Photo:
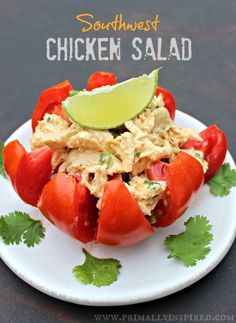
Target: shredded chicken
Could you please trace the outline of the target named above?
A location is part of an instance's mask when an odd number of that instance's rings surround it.
[[[126,185],[137,201],[144,214],[149,215],[166,192],[166,184],[164,181],[160,182],[151,182],[143,175],[145,171],[152,162],[166,158],[172,160],[176,154],[180,151],[182,145],[191,138],[202,140],[194,129],[176,126],[171,119],[168,111],[164,106],[163,95],[159,93],[158,97],[154,96],[153,100],[145,110],[135,118],[126,122],[125,123],[121,133],[115,137],[113,131],[101,131],[82,128],[74,123],[70,125],[58,115],[50,114],[46,114],[43,120],[39,122],[31,139],[31,148],[36,149],[45,146],[49,146],[53,152],[52,165],[55,170],[73,175],[81,174],[81,183],[87,187],[92,195],[98,198],[97,208],[100,208],[105,183],[115,174],[119,174],[128,173],[130,180]],[[205,172],[207,169],[207,164],[204,160],[201,152],[185,151],[198,159],[202,164]]]
[[[70,138],[67,144],[68,148],[77,148],[82,151],[89,149],[92,149],[96,151],[104,151],[106,148],[107,141],[113,139],[113,135],[108,131],[101,131],[91,130],[85,129],[87,130],[82,130]]]
[[[166,189],[166,182],[164,181],[157,181],[159,182],[149,180],[144,176],[134,176],[127,186],[130,191],[133,195],[137,201],[140,207],[144,214],[149,215],[151,215],[151,212],[155,207],[158,201],[162,198],[164,193]]]
[[[109,141],[107,146],[109,151],[121,161],[122,165],[122,172],[131,172],[133,166],[135,154],[135,143],[132,134],[128,132],[126,132],[119,136],[115,139]]]
[[[81,184],[85,185],[90,191],[91,194],[98,198],[102,198],[104,187],[104,186],[108,179],[108,176],[104,170],[100,168],[101,169],[98,169],[94,175],[93,179],[90,180],[89,178],[89,174],[88,172],[84,172],[82,175],[82,177]]]
[[[44,119],[38,123],[36,130],[31,138],[31,146],[32,150],[45,146],[49,146],[53,151],[60,149],[66,148],[68,143],[69,139],[79,131],[79,127],[78,127],[73,124],[70,127],[67,122],[57,115],[51,114],[45,114]]]

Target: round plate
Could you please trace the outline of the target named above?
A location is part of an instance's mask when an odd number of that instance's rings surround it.
[[[7,180],[1,178],[0,214],[3,215],[15,210],[20,210],[29,213],[31,217],[42,220],[43,224],[46,228],[46,236],[39,245],[29,249],[25,245],[13,246],[7,246],[0,242],[0,253],[3,260],[16,275],[35,288],[49,295],[59,299],[79,304],[105,306],[132,304],[152,300],[166,296],[187,287],[200,279],[208,273],[221,261],[228,251],[235,238],[236,224],[235,212],[236,208],[236,190],[232,189],[231,194],[222,198],[216,197],[210,194],[208,185],[205,185],[186,213],[170,227],[163,229],[159,228],[152,237],[136,245],[128,247],[111,247],[90,243],[86,245],[86,249],[93,255],[103,258],[112,257],[120,260],[122,265],[120,276],[116,282],[110,286],[98,288],[90,285],[83,285],[73,277],[72,268],[84,262],[84,256],[81,251],[83,244],[64,235],[45,219],[38,210],[23,203],[18,197]],[[169,253],[164,244],[165,237],[171,234],[178,234],[184,230],[184,223],[189,217],[200,214],[207,216],[213,227],[212,231],[214,236],[211,246],[211,251],[204,260],[198,262],[196,266],[188,268],[183,265],[181,261],[174,259],[166,259]],[[183,126],[196,128],[199,132],[206,127],[200,122],[184,113],[177,111],[176,123]],[[29,120],[15,132],[8,140],[18,139],[28,149],[31,130]],[[228,152],[226,161],[235,167],[232,157]]]

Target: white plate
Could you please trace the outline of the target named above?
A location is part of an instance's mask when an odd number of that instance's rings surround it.
[[[235,215],[236,205],[236,192],[234,188],[230,195],[223,198],[215,197],[210,194],[208,185],[204,186],[189,210],[172,226],[164,229],[158,229],[152,237],[134,246],[123,248],[102,246],[90,243],[85,248],[94,255],[100,257],[111,257],[119,259],[122,264],[121,273],[117,282],[107,287],[99,288],[82,284],[73,278],[72,271],[73,266],[83,263],[84,257],[81,250],[83,245],[79,242],[68,237],[58,230],[46,220],[42,216],[38,210],[23,203],[14,192],[9,182],[1,178],[0,214],[4,215],[14,210],[19,210],[27,212],[36,219],[41,219],[46,227],[46,238],[37,246],[30,249],[23,245],[17,246],[7,246],[0,242],[0,253],[3,260],[13,272],[26,282],[37,289],[49,295],[59,299],[79,304],[105,306],[130,304],[143,302],[163,297],[187,287],[200,279],[208,273],[221,261],[228,251],[234,240],[236,231],[236,219]],[[213,232],[214,238],[211,244],[212,250],[205,260],[199,261],[195,267],[189,268],[184,267],[182,263],[174,259],[167,259],[168,252],[163,243],[166,236],[180,233],[184,228],[183,224],[189,217],[199,214],[207,216],[213,226]],[[178,111],[175,123],[188,127],[192,127],[200,131],[205,128],[203,124],[188,115]],[[28,149],[31,132],[30,122],[27,122],[16,131],[8,140],[19,139]],[[228,152],[226,161],[235,167],[232,157]]]

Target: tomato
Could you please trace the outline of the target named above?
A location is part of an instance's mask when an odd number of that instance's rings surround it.
[[[26,151],[24,147],[20,144],[18,140],[14,140],[5,146],[3,150],[3,161],[5,170],[7,175],[9,176],[14,187],[15,185],[15,179],[18,167],[20,162],[22,158],[26,153]]]
[[[83,186],[73,177],[60,172],[57,176],[50,180],[44,188],[41,197],[39,201],[38,206],[42,213],[55,225],[64,232],[84,243],[94,240],[95,236],[95,225],[96,227],[98,213],[96,207],[96,200],[90,193],[87,188]]]
[[[34,131],[39,121],[43,119],[44,115],[47,113],[54,113],[51,111],[55,110],[53,111],[55,112],[61,116],[65,116],[65,120],[69,120],[68,119],[65,115],[61,105],[61,102],[66,99],[69,95],[69,93],[73,88],[69,81],[65,79],[65,81],[58,84],[42,91],[40,95],[36,106],[32,116],[32,127],[33,131]]]
[[[14,188],[22,200],[27,203],[31,205],[36,206],[41,193],[44,186],[49,180],[51,176],[52,172],[51,160],[52,156],[52,152],[48,147],[44,147],[34,151],[27,153],[24,147],[20,144],[18,140],[15,140],[6,145],[3,150],[3,161],[5,170],[7,174],[10,178]]]
[[[165,181],[166,179],[166,172],[168,165],[167,163],[161,161],[157,161],[159,162],[152,163],[149,167],[145,172],[146,177],[155,181]]]
[[[108,85],[113,85],[117,83],[117,78],[115,75],[115,74],[108,72],[103,72],[99,71],[92,74],[90,76],[88,80],[87,89],[89,91],[93,90],[93,89]]]
[[[205,175],[205,181],[207,181],[214,176],[217,171],[219,170],[223,163],[227,152],[227,139],[223,131],[219,129],[216,125],[211,125],[200,133],[200,135],[203,141],[194,140],[190,140],[185,144],[183,145],[182,149],[189,149],[194,148],[194,149],[203,151],[204,155],[204,159],[208,162],[208,169]]]
[[[163,99],[165,107],[168,111],[172,120],[176,119],[175,118],[176,108],[176,103],[174,98],[172,94],[166,89],[158,86],[158,87],[155,94],[157,97],[161,92],[163,96]]]
[[[27,153],[22,157],[20,161],[16,172],[15,181],[15,187],[16,191],[22,200],[27,203],[33,206],[37,206],[37,204],[43,188],[49,180],[51,176],[52,170],[51,162],[52,154],[51,150],[47,147],[44,147],[28,153]]]
[[[154,231],[153,227],[149,224],[144,215],[141,211],[136,201],[123,182],[119,179],[113,179],[105,184],[100,215],[98,222],[98,227],[96,241],[100,243],[111,245],[118,245],[123,246],[136,243],[150,236]]]
[[[201,187],[203,183],[204,179],[204,175],[202,165],[193,157],[183,152],[179,152],[177,156],[173,160],[165,169],[163,175],[165,177],[167,184],[167,194],[165,198],[159,202],[154,210],[154,215],[156,215],[156,227],[165,227],[172,224],[174,222],[185,212],[194,197]],[[155,172],[151,171],[148,177],[151,180],[161,180],[155,177]],[[160,168],[160,164],[156,162],[156,166]]]

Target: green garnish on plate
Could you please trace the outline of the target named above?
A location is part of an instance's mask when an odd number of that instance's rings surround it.
[[[236,170],[231,168],[229,163],[225,163],[215,175],[208,181],[209,187],[210,185],[210,190],[213,195],[222,197],[226,196],[230,194],[231,187],[232,188],[236,186]]]
[[[213,236],[210,232],[212,228],[208,220],[205,216],[198,215],[190,218],[185,222],[186,231],[181,233],[177,235],[170,235],[165,239],[165,243],[166,247],[170,250],[170,254],[167,258],[177,258],[183,261],[184,265],[188,267],[196,265],[197,261],[204,259],[211,249],[209,245],[213,238]]]
[[[26,213],[18,211],[14,211],[5,216],[0,216],[0,236],[3,240],[6,245],[13,244],[19,245],[22,241],[27,247],[32,247],[40,243],[41,239],[45,237],[45,230],[40,221],[31,219],[29,215]]]
[[[79,265],[73,268],[73,273],[76,278],[82,283],[86,285],[91,284],[97,287],[107,286],[110,285],[116,281],[120,272],[121,265],[120,261],[112,258],[104,259],[97,258],[91,255],[84,249],[82,249],[85,256],[85,262],[81,265]]]

